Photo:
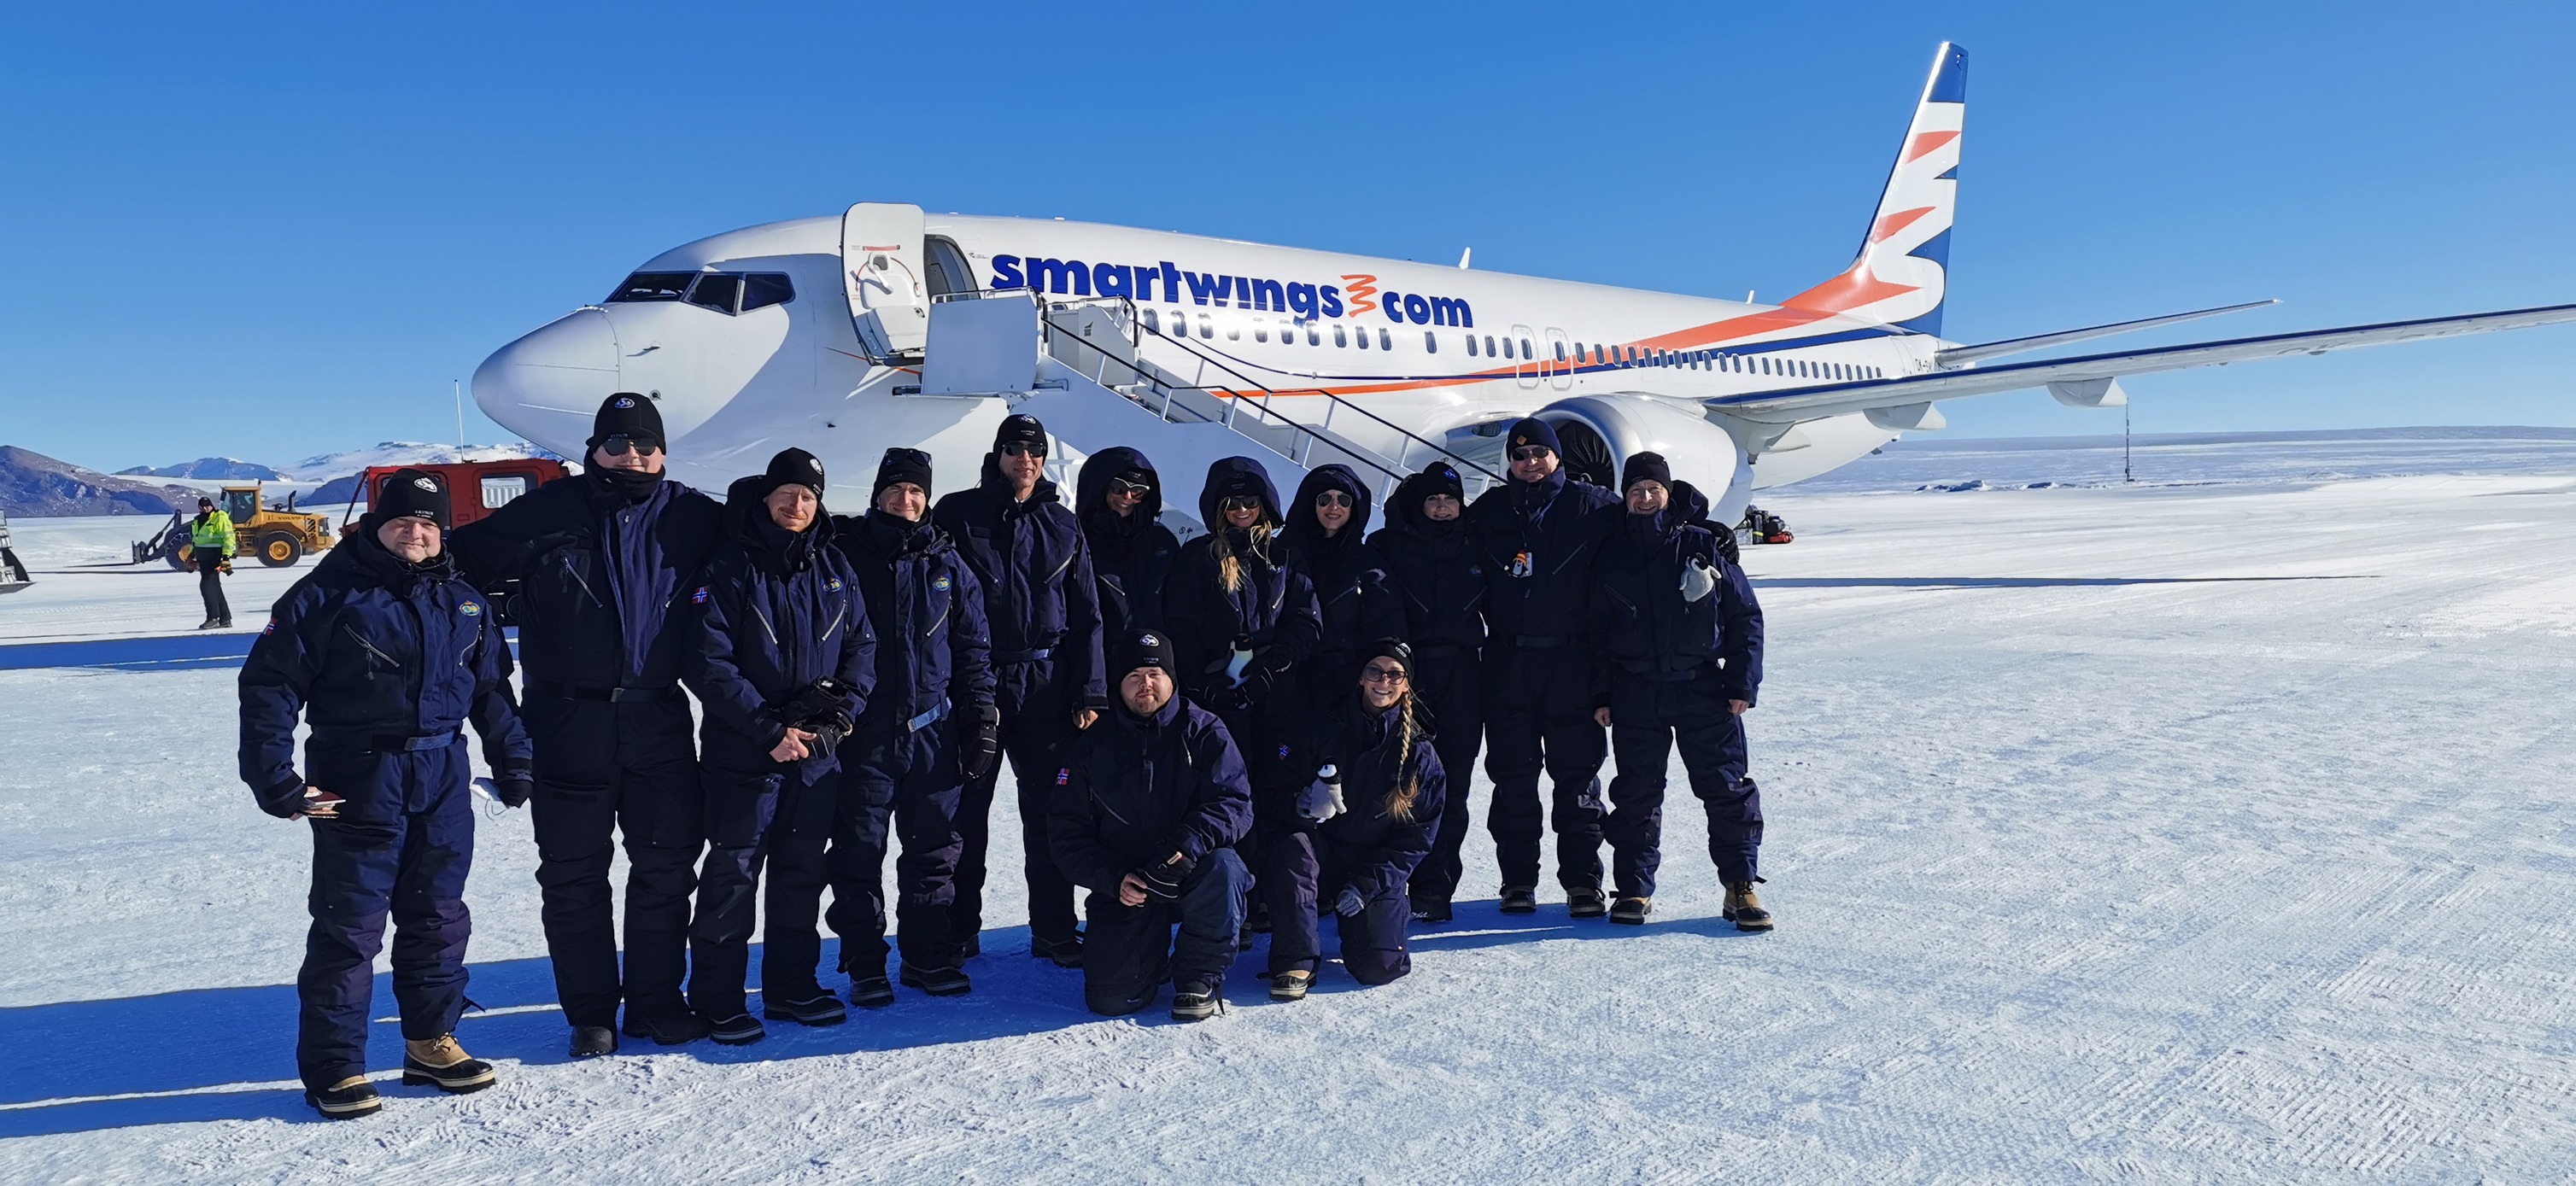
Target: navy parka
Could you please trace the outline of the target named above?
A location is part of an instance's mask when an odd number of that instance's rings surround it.
[[[1124,875],[1139,868],[1160,864],[1176,851],[1193,862],[1241,840],[1252,823],[1252,801],[1244,760],[1217,716],[1174,695],[1151,718],[1140,718],[1122,705],[1104,714],[1100,723],[1076,736],[1056,777],[1049,822],[1050,845],[1061,869],[1073,883],[1113,896]]]
[[[1286,562],[1276,537],[1266,548],[1255,548],[1247,531],[1227,527],[1218,511],[1220,476],[1248,475],[1256,479],[1260,494],[1275,516],[1279,510],[1276,492],[1258,463],[1246,458],[1228,458],[1218,463],[1201,496],[1201,520],[1228,537],[1240,562],[1241,579],[1235,591],[1224,590],[1212,535],[1193,539],[1183,547],[1165,587],[1165,626],[1177,651],[1181,689],[1202,704],[1239,699],[1243,690],[1229,687],[1223,670],[1237,636],[1250,635],[1257,653],[1251,669],[1265,683],[1277,681],[1314,653],[1321,639],[1321,622],[1312,586],[1304,575]]]
[[[703,494],[668,478],[650,484],[639,496],[594,470],[547,483],[486,517],[455,531],[450,542],[465,578],[488,593],[509,596],[511,617],[523,630],[518,654],[529,681],[587,688],[655,688],[675,685],[695,636],[688,597],[701,585],[704,567],[723,537],[721,506]]]
[[[1720,665],[1718,686],[1724,698],[1754,702],[1761,677],[1763,624],[1759,605],[1741,568],[1725,558],[1709,530],[1687,523],[1688,510],[1670,508],[1651,516],[1631,515],[1618,506],[1594,567],[1596,602],[1593,637],[1596,703],[1607,704],[1609,683],[1622,674],[1664,681],[1686,677],[1701,668]],[[1696,602],[1685,602],[1679,588],[1684,570],[1694,563],[1711,568],[1717,576],[1714,592]]]
[[[979,583],[995,665],[1049,661],[1055,691],[1072,704],[1097,709],[1109,706],[1103,676],[1101,619],[1092,564],[1082,528],[1073,512],[1061,503],[1057,484],[1041,478],[1027,500],[1015,500],[993,454],[985,455],[980,486],[942,497],[929,517],[945,534]]]
[[[1329,463],[1307,474],[1287,512],[1283,537],[1290,565],[1307,576],[1319,608],[1320,634],[1316,654],[1307,660],[1309,677],[1306,681],[1311,704],[1335,703],[1356,677],[1361,651],[1378,638],[1405,638],[1409,627],[1399,595],[1391,588],[1384,558],[1365,538],[1371,510],[1372,495],[1347,466]],[[1325,490],[1338,490],[1353,498],[1351,518],[1339,533],[1326,537],[1316,515],[1314,499]]]
[[[1486,635],[1482,609],[1488,595],[1482,552],[1470,536],[1467,515],[1440,524],[1423,517],[1420,505],[1432,487],[1414,475],[1401,484],[1387,512],[1388,526],[1370,537],[1370,544],[1383,560],[1406,615],[1405,636],[1419,654],[1445,647],[1478,648]]]
[[[1089,456],[1084,462],[1077,479],[1077,515],[1087,543],[1097,587],[1103,639],[1117,639],[1129,630],[1163,626],[1163,588],[1181,546],[1172,532],[1157,521],[1163,507],[1160,479],[1148,457],[1133,448],[1117,446]],[[1110,479],[1135,470],[1149,475],[1149,491],[1129,516],[1121,517],[1108,509],[1104,500]]]
[[[1294,733],[1280,765],[1293,773],[1265,793],[1262,817],[1314,833],[1321,866],[1348,871],[1349,881],[1368,897],[1404,884],[1430,850],[1447,798],[1446,773],[1432,743],[1433,732],[1421,716],[1409,756],[1396,746],[1398,708],[1372,712],[1352,694],[1340,699],[1338,709],[1311,714]],[[1296,817],[1291,799],[1326,764],[1335,766],[1343,784],[1346,811],[1318,824]],[[1388,795],[1408,773],[1419,782],[1408,818],[1399,818],[1388,810]]]
[[[703,759],[710,768],[760,774],[781,768],[769,758],[790,723],[780,714],[790,701],[819,680],[831,677],[848,688],[839,709],[855,723],[875,682],[876,640],[856,573],[847,558],[831,545],[835,521],[820,511],[806,531],[791,534],[771,520],[756,476],[733,484],[726,505],[729,542],[717,552],[699,589],[692,596],[703,616],[687,668],[686,682],[705,708],[701,725]],[[826,751],[795,763],[809,780],[837,767],[837,755]]]
[[[996,686],[980,587],[943,532],[930,522],[909,523],[876,509],[861,516],[835,518],[834,541],[854,570],[877,639],[876,680],[860,723],[860,732],[902,731],[907,723],[936,711],[943,715],[975,704],[995,704]]]
[[[469,719],[482,741],[486,760],[499,777],[528,777],[531,751],[508,683],[512,662],[486,598],[458,577],[446,554],[416,567],[388,553],[370,530],[359,530],[329,552],[277,602],[239,677],[241,723],[240,772],[264,809],[279,815],[299,809],[308,778],[295,768],[294,738],[300,713],[309,713],[308,763],[333,769],[311,772],[316,784],[351,801],[349,815],[376,818],[425,809],[423,803],[369,802],[369,796],[438,794],[454,788],[391,788],[344,781],[334,775],[377,766],[364,755],[402,740],[452,735]]]
[[[1603,488],[1575,481],[1561,468],[1535,484],[1509,480],[1478,497],[1465,515],[1478,542],[1489,591],[1485,612],[1491,636],[1504,641],[1526,638],[1553,639],[1560,646],[1579,641],[1591,579],[1590,568],[1606,524],[1598,512],[1618,500]]]

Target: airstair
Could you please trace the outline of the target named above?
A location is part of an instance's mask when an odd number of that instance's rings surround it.
[[[1493,470],[1335,394],[1317,389],[1273,390],[1184,338],[1145,325],[1125,297],[1050,302],[1024,288],[938,294],[930,305],[920,384],[895,388],[895,395],[928,398],[1002,398],[1015,410],[1039,417],[1062,445],[1058,453],[1084,455],[1124,444],[1151,456],[1163,483],[1166,511],[1196,522],[1199,490],[1209,464],[1227,456],[1246,456],[1261,462],[1285,499],[1312,468],[1339,462],[1355,472],[1384,507],[1403,477],[1438,459],[1457,467],[1471,496],[1500,478]],[[1080,456],[1051,458],[1069,477]]]

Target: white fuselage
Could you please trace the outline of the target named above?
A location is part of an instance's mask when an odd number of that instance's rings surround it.
[[[923,224],[933,257],[963,262],[969,278],[942,277],[934,291],[1031,287],[1054,301],[1126,297],[1147,327],[1139,354],[1190,384],[1214,388],[1268,387],[1286,407],[1330,393],[1434,442],[1578,395],[1649,396],[1700,417],[1699,398],[1920,372],[1941,341],[1855,318],[1809,311],[1135,229],[1051,220],[929,215]],[[677,475],[708,490],[761,468],[774,450],[796,444],[825,458],[835,485],[863,493],[883,448],[902,444],[932,451],[945,489],[972,481],[1006,401],[905,398],[895,390],[917,382],[916,369],[872,363],[850,320],[839,219],[824,217],[749,227],[668,250],[636,273],[772,273],[788,278],[793,299],[735,313],[678,300],[612,300],[580,309],[500,350],[474,376],[475,399],[495,420],[564,455],[579,456],[598,402],[613,390],[646,392],[662,409]],[[1753,462],[1750,486],[1779,486],[1846,464],[1895,437],[1853,414],[1793,426],[1704,413],[1707,422]],[[1695,472],[1687,449],[1671,458],[1678,475],[1724,491],[1736,474]],[[1192,350],[1180,350],[1155,335],[1188,336]]]

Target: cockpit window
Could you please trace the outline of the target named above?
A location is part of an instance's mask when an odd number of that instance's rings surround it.
[[[745,312],[773,305],[788,303],[794,299],[794,291],[789,276],[782,273],[749,273],[744,276],[740,309]]]
[[[607,303],[665,301],[681,300],[695,274],[690,272],[638,272],[629,276],[607,299]]]
[[[741,287],[741,274],[707,273],[698,276],[687,297],[688,303],[732,315],[734,311]]]

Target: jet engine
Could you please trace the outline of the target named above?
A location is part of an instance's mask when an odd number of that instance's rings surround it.
[[[1705,418],[1696,406],[1640,395],[1586,395],[1560,400],[1534,413],[1556,430],[1562,446],[1562,462],[1573,476],[1617,492],[1622,464],[1633,454],[1652,451],[1665,456],[1676,480],[1689,482],[1710,501],[1710,519],[1729,526],[1741,518],[1752,494],[1751,468],[1743,449],[1725,429]]]

